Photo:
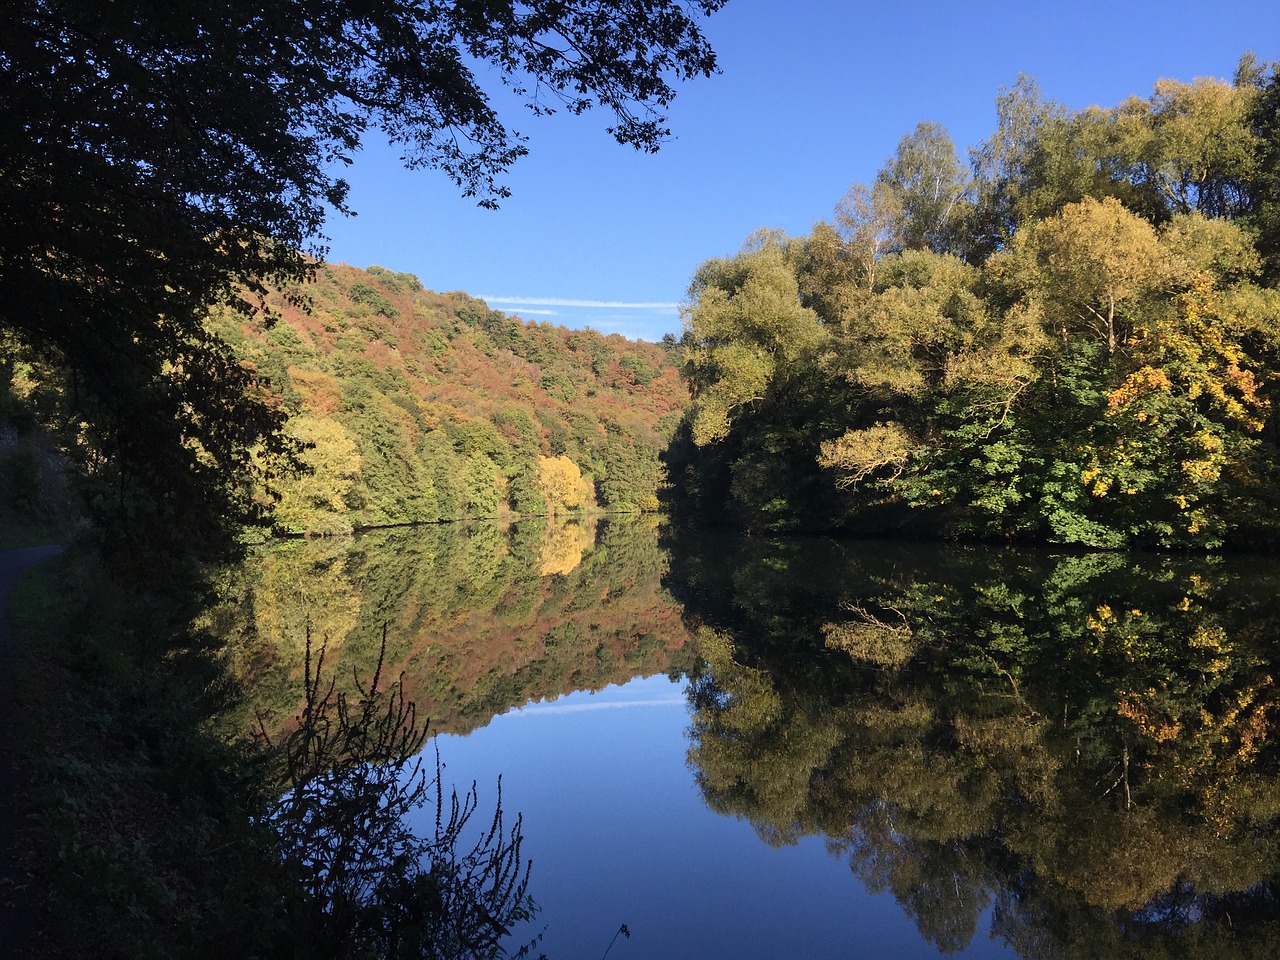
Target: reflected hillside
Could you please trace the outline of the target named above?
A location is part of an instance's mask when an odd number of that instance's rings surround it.
[[[1280,755],[1274,730],[1280,704],[1275,665],[1280,617],[1273,562],[1260,560],[1036,553],[821,541],[749,542],[735,547],[679,537],[674,543],[670,583],[698,631],[704,661],[689,687],[694,716],[690,764],[709,806],[749,820],[763,839],[776,845],[819,834],[871,890],[891,892],[931,942],[952,951],[989,932],[1027,957],[1275,956],[1280,950],[1276,897],[1280,844]]]
[[[221,601],[208,615],[214,630],[230,640],[238,670],[250,690],[244,721],[258,715],[270,731],[287,724],[299,709],[308,634],[314,651],[324,648],[324,668],[344,686],[373,675],[385,625],[387,650],[383,676],[404,675],[405,690],[436,732],[465,733],[487,723],[491,717],[526,702],[625,681],[635,676],[683,670],[692,661],[687,630],[660,581],[666,567],[653,521],[592,524],[438,525],[368,532],[356,537],[277,543],[259,550],[244,565],[224,574]]]

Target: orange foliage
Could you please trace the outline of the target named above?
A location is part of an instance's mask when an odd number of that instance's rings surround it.
[[[337,381],[331,376],[321,372],[294,367],[288,367],[288,374],[294,386],[302,393],[306,407],[315,413],[331,416],[337,411],[341,395],[341,389]]]

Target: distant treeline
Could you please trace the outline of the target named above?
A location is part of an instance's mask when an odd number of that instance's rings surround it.
[[[689,399],[667,347],[513,318],[463,293],[430,293],[414,276],[374,267],[323,266],[314,283],[275,291],[267,300],[275,321],[225,311],[212,317],[212,327],[256,373],[289,415],[286,431],[303,445],[304,474],[275,478],[276,524],[287,533],[339,533],[362,527],[508,515],[541,516],[594,507],[617,511],[655,510],[661,473],[660,457]]]
[[[1280,424],[1276,409],[1280,351],[1280,76],[1246,55],[1234,80],[1159,81],[1149,97],[1075,111],[1042,97],[1033,81],[1023,77],[997,100],[998,129],[962,162],[943,128],[924,122],[904,138],[871,184],[852,186],[828,221],[800,239],[762,230],[735,257],[704,262],[693,281],[683,356],[695,403],[671,453],[673,487],[686,506],[757,529],[840,528],[1072,543],[1098,547],[1274,545],[1280,532]]]

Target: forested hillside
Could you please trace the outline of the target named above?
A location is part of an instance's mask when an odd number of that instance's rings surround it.
[[[288,414],[286,433],[307,446],[301,456],[310,473],[276,478],[276,524],[287,533],[336,533],[369,526],[520,514],[543,516],[581,507],[628,511],[655,509],[661,472],[660,457],[688,401],[687,391],[663,346],[512,318],[463,293],[432,293],[410,274],[339,266],[321,266],[314,283],[275,290],[267,297],[275,322],[225,311],[213,315],[212,327],[256,373]]]
[[[1280,357],[1280,77],[1246,56],[1234,80],[1159,81],[1149,97],[1075,111],[1049,100],[1025,77],[999,97],[997,130],[962,162],[945,129],[925,122],[905,137],[870,185],[853,185],[828,221],[801,239],[763,230],[735,257],[704,262],[693,281],[684,347],[695,403],[670,460],[685,504],[758,528],[844,528],[1061,542],[1099,547],[1273,545],[1280,533],[1280,425],[1276,410]]]

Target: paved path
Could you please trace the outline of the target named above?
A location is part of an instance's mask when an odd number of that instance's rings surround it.
[[[13,680],[9,596],[26,567],[61,553],[65,547],[55,545],[4,551],[0,551],[0,946],[5,956],[20,954],[30,935],[33,916],[30,892],[20,883],[13,859],[13,845],[16,816],[14,794],[17,784],[11,756],[11,733],[18,706]]]

